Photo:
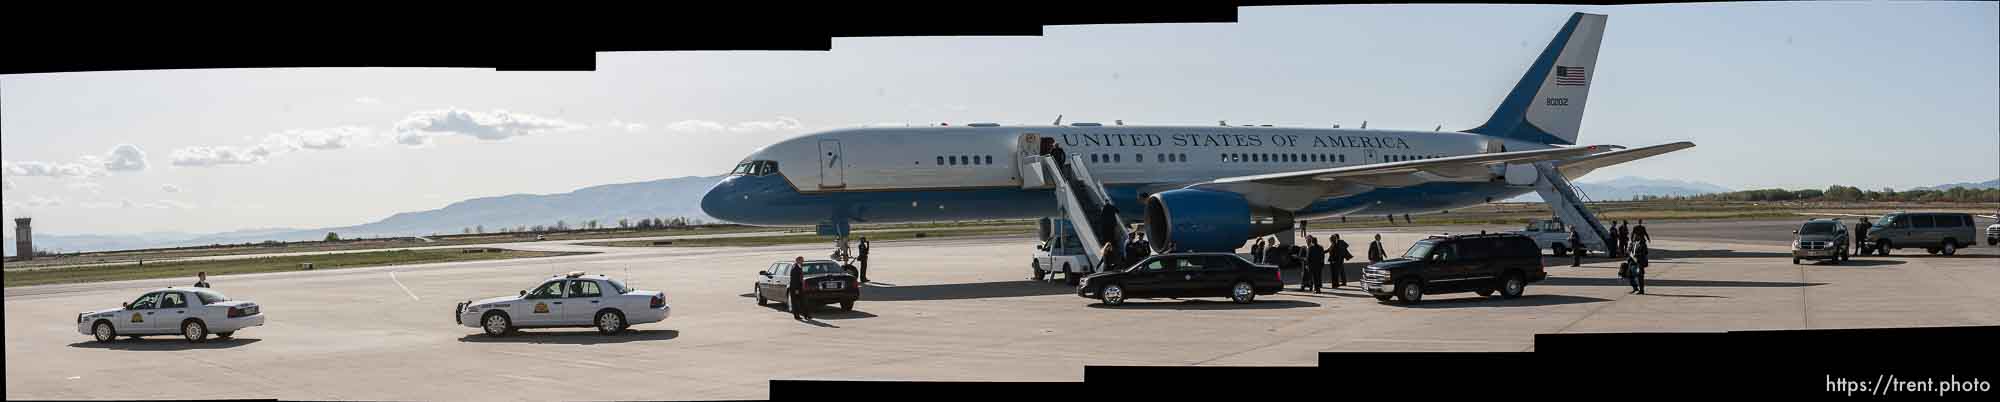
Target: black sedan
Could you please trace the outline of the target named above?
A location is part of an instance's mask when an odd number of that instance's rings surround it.
[[[1108,305],[1118,305],[1131,298],[1180,297],[1228,297],[1238,303],[1250,303],[1258,295],[1277,294],[1283,286],[1280,271],[1275,267],[1254,264],[1237,255],[1229,253],[1178,253],[1151,256],[1124,270],[1101,272],[1084,277],[1076,293],[1081,297],[1097,299]]]
[[[808,308],[837,302],[843,311],[851,311],[860,294],[859,284],[854,275],[835,262],[828,260],[810,260],[805,262],[803,269],[803,296]],[[769,301],[777,301],[790,304],[789,296],[790,284],[789,272],[792,262],[776,262],[760,273],[753,291],[758,306],[764,305]],[[795,309],[803,306],[787,306]]]

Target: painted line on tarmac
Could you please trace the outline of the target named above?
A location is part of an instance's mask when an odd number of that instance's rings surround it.
[[[415,301],[421,301],[421,299],[407,288],[396,276],[394,271],[390,271],[389,274],[394,282],[408,295]]]

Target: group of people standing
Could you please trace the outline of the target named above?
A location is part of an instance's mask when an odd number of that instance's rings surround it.
[[[1122,245],[1109,241],[1103,242],[1099,253],[1100,259],[1099,273],[1108,270],[1122,269],[1149,256],[1152,251],[1150,241],[1146,240],[1144,233],[1139,231],[1131,231],[1124,241]]]
[[[1255,263],[1286,266],[1295,261],[1301,262],[1302,268],[1300,291],[1322,292],[1325,284],[1331,282],[1336,289],[1347,283],[1345,264],[1356,257],[1350,253],[1350,245],[1337,234],[1332,234],[1324,247],[1316,236],[1306,235],[1306,247],[1279,244],[1277,237],[1258,238],[1251,247],[1251,258]],[[1387,256],[1381,242],[1381,237],[1378,233],[1369,245],[1366,257],[1371,264],[1385,260]]]

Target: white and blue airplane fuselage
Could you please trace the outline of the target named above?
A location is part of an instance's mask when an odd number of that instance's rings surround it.
[[[831,225],[1057,217],[1059,202],[1036,168],[1045,138],[1082,161],[1092,177],[1102,184],[1125,222],[1145,222],[1149,231],[1204,250],[1232,249],[1249,237],[1288,227],[1293,220],[1431,213],[1506,199],[1534,191],[1541,169],[1576,178],[1594,169],[1694,146],[1685,142],[1614,151],[1615,145],[1580,146],[1575,144],[1605,22],[1604,15],[1576,13],[1567,21],[1485,123],[1460,132],[1249,126],[1142,126],[1082,124],[1041,126],[972,125],[953,127],[854,128],[812,133],[756,149],[702,198],[702,209],[713,218],[744,224],[779,226]],[[1252,221],[1284,223],[1251,228]]]

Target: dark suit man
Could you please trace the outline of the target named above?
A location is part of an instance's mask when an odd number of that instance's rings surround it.
[[[1318,294],[1322,288],[1322,276],[1325,265],[1325,249],[1321,246],[1316,238],[1308,236],[1307,240],[1308,246],[1305,257],[1305,275],[1303,275],[1302,291],[1309,290]]]
[[[1873,224],[1864,219],[1854,225],[1854,230],[1850,235],[1853,239],[1853,250],[1857,250],[1858,254],[1867,254],[1870,250],[1866,248],[1867,233]]]
[[[1367,251],[1370,264],[1378,263],[1387,259],[1386,252],[1381,242],[1381,236],[1376,234]]]
[[[1631,236],[1633,240],[1637,240],[1647,242],[1649,243],[1651,239],[1649,234],[1646,230],[1643,219],[1641,219],[1636,226],[1631,229]]]
[[[1354,257],[1349,250],[1349,244],[1340,239],[1339,235],[1336,234],[1331,237],[1331,245],[1328,255],[1327,262],[1332,271],[1331,276],[1334,288],[1337,288],[1344,285],[1347,281],[1345,277],[1345,262],[1352,259]]]
[[[209,288],[210,285],[206,279],[205,271],[201,272],[198,272],[198,281],[192,286],[203,288]]]
[[[1571,226],[1567,241],[1569,245],[1570,252],[1572,253],[1573,259],[1572,267],[1580,267],[1580,263],[1583,255],[1582,245],[1576,226]]]
[[[1259,238],[1254,243],[1251,249],[1252,261],[1256,263],[1263,263],[1264,258],[1263,257],[1265,248],[1263,239]]]
[[[860,263],[858,280],[865,283],[870,281],[867,278],[868,264],[870,245],[865,236],[859,238],[857,261]]]
[[[792,313],[795,319],[811,320],[811,307],[803,295],[804,283],[803,279],[804,273],[804,261],[802,256],[798,256],[788,270],[788,285],[787,290],[789,299],[788,308]]]

